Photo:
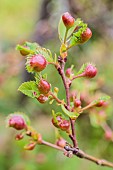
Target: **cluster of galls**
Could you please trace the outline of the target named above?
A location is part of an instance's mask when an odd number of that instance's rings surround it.
[[[75,20],[71,15],[70,13],[66,12],[62,15],[62,20],[67,30],[68,29],[69,29],[74,26]],[[80,38],[79,43],[84,43],[89,40],[92,36],[92,30],[91,32],[90,28],[85,28],[87,29],[83,32],[82,33]],[[78,26],[76,29],[75,27],[75,31],[76,31],[78,30]]]
[[[76,76],[76,77],[80,77],[93,78],[96,76],[97,72],[97,68],[92,64],[87,64],[87,65],[84,71],[83,70],[83,74],[82,72],[81,74]],[[75,77],[73,73],[71,68],[67,68],[66,73],[66,77],[71,78]]]
[[[11,127],[15,128],[17,130],[21,130],[26,129],[26,123],[22,115],[15,114],[11,114],[8,118],[8,126]]]
[[[44,70],[46,68],[47,64],[47,62],[44,56],[40,54],[35,54],[37,55],[34,55],[30,58],[29,63],[30,67],[36,72],[40,72]],[[41,94],[40,95],[37,99],[39,102],[43,104],[44,103],[48,100],[48,94],[50,90],[51,87],[50,82],[49,84],[46,80],[42,79],[41,79],[38,85],[38,90],[39,90]]]
[[[33,150],[34,148],[37,144],[41,144],[42,143],[42,139],[41,135],[36,132],[31,126],[27,125],[27,123],[23,115],[16,113],[18,114],[11,114],[7,119],[7,124],[8,126],[13,128],[19,131],[22,130],[23,130],[23,131],[15,136],[15,137],[16,140],[20,140],[24,138],[25,134],[26,135],[32,138],[32,140],[30,140],[30,142],[26,145],[24,147],[25,150]]]
[[[40,72],[44,70],[46,68],[47,64],[47,62],[45,58],[42,54],[33,54],[35,55],[31,56],[30,57],[27,64],[29,65],[32,70],[32,71],[36,72]],[[38,90],[39,90],[41,94],[40,95],[37,99],[40,103],[45,103],[48,99],[48,94],[50,90],[51,86],[46,80],[42,79],[41,79],[38,85]],[[20,49],[20,52],[21,54],[25,56],[25,55],[29,55],[30,54],[26,51],[27,49],[26,48],[28,47],[25,48],[26,50],[21,51]]]
[[[46,80],[42,79],[41,79],[38,85],[38,90],[39,90],[41,94],[40,95],[37,99],[39,102],[43,104],[44,103],[48,100],[49,92],[51,87],[50,82],[49,84]]]
[[[61,116],[57,116],[56,118],[52,118],[52,122],[54,126],[62,130],[63,131],[67,131],[65,132],[69,133],[70,123],[70,121],[68,120],[63,119]]]

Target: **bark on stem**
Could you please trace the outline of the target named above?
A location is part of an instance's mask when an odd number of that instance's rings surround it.
[[[60,104],[65,104],[63,100],[61,100],[50,91],[49,93],[53,98],[54,99]]]
[[[67,151],[72,151],[74,156],[75,154],[77,157],[85,159],[93,162],[97,164],[97,165],[104,166],[108,167],[113,168],[113,163],[110,162],[103,159],[99,159],[93,156],[87,154],[81,150],[76,148],[71,148],[67,146],[68,147],[62,148],[54,144],[47,142],[43,140],[42,139],[42,144],[48,146],[52,147],[52,148],[62,151],[62,152]]]
[[[61,63],[61,67],[60,74],[62,78],[66,93],[66,98],[67,110],[71,111],[70,110],[70,106],[69,91],[69,86],[67,82],[66,81],[65,73],[64,72],[65,63],[62,59]],[[69,135],[69,136],[71,139],[73,143],[74,148],[75,147],[78,147],[76,137],[74,125],[75,121],[70,118],[71,127],[72,131],[72,135]]]

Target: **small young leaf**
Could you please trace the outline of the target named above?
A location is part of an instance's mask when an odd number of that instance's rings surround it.
[[[107,96],[103,96],[98,99],[93,101],[92,104],[94,103],[96,105],[97,104],[101,101],[105,102],[109,100],[110,98],[110,96],[106,95]]]
[[[69,46],[74,46],[80,43],[81,39],[81,34],[86,30],[87,26],[88,25],[82,22],[84,21],[79,22],[79,24],[77,26],[81,28],[77,28],[79,29],[74,33],[73,34],[71,38],[70,37],[70,42]]]
[[[35,54],[36,50],[38,46],[38,44],[36,43],[25,42],[25,43],[21,45],[17,45],[16,48],[16,50],[23,51],[25,53],[31,54]]]
[[[31,49],[29,50],[35,51],[36,51],[36,50],[39,45],[36,43],[25,42],[25,45]]]
[[[87,68],[87,63],[86,63],[84,64],[83,64],[77,74],[77,75],[82,74],[85,70],[86,66]]]
[[[37,72],[35,75],[36,84],[38,85],[38,83],[39,83],[41,78],[42,78],[41,72]]]
[[[26,82],[22,83],[18,89],[20,91],[24,94],[32,98],[35,98],[39,96],[40,94],[39,89],[38,91],[37,85],[35,81],[28,81],[30,82]]]
[[[71,112],[66,109],[64,105],[61,105],[62,111],[69,117],[73,119],[76,119],[79,115],[79,113]]]

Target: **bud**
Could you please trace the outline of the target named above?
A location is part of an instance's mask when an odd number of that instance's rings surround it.
[[[105,133],[105,135],[104,135],[106,140],[111,140],[113,137],[113,132],[111,130],[107,130]]]
[[[37,144],[38,142],[38,144],[42,144],[42,135],[40,134],[38,134]]]
[[[62,147],[63,149],[66,145],[66,141],[61,137],[56,141],[56,145]]]
[[[72,91],[69,96],[70,100],[70,102],[74,102],[73,101],[77,96],[77,91]]]
[[[73,152],[71,151],[66,151],[65,150],[64,155],[70,158],[74,157],[73,156]]]
[[[63,120],[59,127],[60,127],[61,130],[66,131],[68,132],[70,125],[70,124],[69,120]]]
[[[39,54],[35,54],[37,55],[32,56],[29,61],[29,63],[32,69],[35,71],[39,72],[45,69],[47,64],[47,62],[43,55]]]
[[[11,114],[8,119],[8,126],[11,127],[15,128],[17,130],[21,130],[26,128],[26,124],[24,119],[22,115],[12,114]]]
[[[81,35],[80,43],[83,43],[89,40],[92,36],[92,30],[91,32],[90,28],[86,28],[86,29]]]
[[[17,141],[23,139],[24,135],[22,134],[17,134],[15,137],[15,138]]]
[[[91,64],[90,64],[85,68],[84,75],[85,76],[89,78],[92,78],[96,76],[97,72],[97,68]]]
[[[55,121],[54,117],[53,119],[52,117],[52,123],[55,127],[59,128],[59,126],[62,120],[61,116],[57,116]]]
[[[77,107],[81,106],[81,101],[79,99],[75,99],[74,104],[75,107]]]
[[[61,117],[62,116],[57,116],[56,119],[57,119],[56,121],[53,117],[52,120],[52,122],[55,127],[59,128],[64,131],[67,131],[68,132],[70,125],[70,124],[69,120],[66,120]]]
[[[39,91],[43,94],[47,94],[50,90],[51,86],[50,85],[46,80],[42,79],[41,79],[38,85],[38,87]]]
[[[70,68],[69,67],[66,71],[66,76],[69,78],[70,77],[72,73],[72,69]]]
[[[104,106],[105,102],[104,100],[100,100],[96,105],[96,107],[99,107]]]
[[[54,87],[54,92],[57,93],[58,93],[59,89],[56,87]]]
[[[24,46],[22,50],[21,48],[20,51],[21,55],[25,56],[30,54],[29,49],[30,51],[30,48],[26,46]]]
[[[29,143],[29,144],[24,146],[24,149],[27,150],[33,150],[35,148],[36,144],[36,142],[33,142]]]
[[[42,94],[40,94],[40,95],[37,99],[39,102],[43,104],[44,103],[48,100],[48,97]]]
[[[64,24],[68,29],[72,27],[74,25],[74,21],[75,21],[73,17],[72,17],[70,13],[66,12],[62,15],[62,19]]]

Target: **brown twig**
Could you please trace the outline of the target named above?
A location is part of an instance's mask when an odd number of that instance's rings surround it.
[[[103,159],[100,159],[96,158],[93,156],[87,154],[81,150],[77,148],[72,148],[68,146],[66,146],[63,148],[60,147],[54,144],[47,142],[43,140],[42,139],[42,144],[45,145],[49,146],[53,148],[64,152],[66,151],[69,152],[67,151],[72,151],[73,155],[76,155],[77,157],[85,159],[93,162],[97,164],[97,165],[109,167],[113,168],[113,163],[110,162]]]
[[[59,70],[59,74],[61,75],[63,83],[65,88],[66,94],[66,103],[67,105],[66,106],[67,110],[71,111],[70,110],[70,105],[69,90],[69,85],[66,81],[65,72],[64,74],[65,61],[64,60],[60,60],[61,64],[61,68]],[[74,125],[75,121],[70,118],[71,127],[72,131],[72,135],[70,134],[69,136],[71,139],[73,143],[74,148],[75,147],[78,147],[76,137]]]
[[[76,149],[78,146],[78,144],[76,139],[75,128],[74,126],[75,120],[70,119],[72,132],[72,137],[73,145]]]
[[[83,72],[82,74],[78,74],[78,75],[72,77],[72,79],[69,79],[72,81],[77,78],[85,77],[84,76],[85,74]]]
[[[43,140],[42,139],[42,143],[40,144],[46,145],[58,150],[65,151],[64,149],[56,145]]]
[[[58,97],[54,95],[55,94],[50,91],[49,93],[53,98],[54,99],[58,102],[57,103],[61,104],[65,104],[65,102],[64,101],[59,99]]]

